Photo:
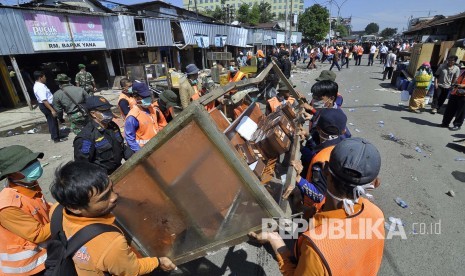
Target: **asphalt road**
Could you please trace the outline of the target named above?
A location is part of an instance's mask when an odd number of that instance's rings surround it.
[[[464,193],[465,171],[462,163],[453,159],[457,157],[465,157],[464,148],[454,147],[449,143],[456,138],[465,137],[464,131],[453,132],[437,126],[442,120],[442,114],[433,115],[427,112],[420,114],[408,112],[405,107],[400,106],[400,93],[381,80],[382,65],[366,66],[367,60],[363,58],[361,66],[352,66],[339,72],[335,69],[340,92],[344,98],[343,109],[348,117],[349,128],[353,136],[366,138],[378,148],[382,156],[382,166],[380,176],[383,184],[372,193],[375,197],[375,202],[383,211],[387,220],[390,216],[402,219],[407,239],[396,236],[385,241],[385,250],[380,275],[463,275],[462,260],[465,252],[464,225],[465,218]],[[244,243],[231,248],[226,248],[194,262],[182,266],[176,275],[280,275],[273,257],[262,247],[258,248],[250,244]],[[75,135],[71,133],[67,142],[53,144],[47,134],[31,134],[0,138],[0,147],[16,144],[25,145],[34,150],[46,152],[43,163],[50,163],[45,167],[41,183],[47,197],[51,199],[48,188],[52,180],[54,169],[62,163],[72,159],[72,141]],[[292,80],[303,94],[307,94],[322,69],[329,69],[327,62],[316,70],[294,69]],[[409,206],[405,209],[398,206],[393,199],[400,196]],[[455,191],[455,198],[445,194],[450,190]],[[389,138],[390,133],[397,137],[396,141]],[[415,151],[416,146],[420,148],[421,152]]]

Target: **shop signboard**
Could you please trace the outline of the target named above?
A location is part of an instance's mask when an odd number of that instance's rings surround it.
[[[226,44],[227,36],[223,35],[216,35],[215,38],[215,47],[224,47]]]
[[[195,34],[194,37],[194,38],[196,42],[198,47],[201,48],[208,48],[210,46],[209,43],[209,39],[208,35],[199,34]]]
[[[32,41],[33,47],[35,51],[48,51],[84,49],[93,49],[106,48],[104,36],[100,18],[96,17],[69,16],[46,14],[37,13],[37,14],[24,12],[23,15],[27,29]]]

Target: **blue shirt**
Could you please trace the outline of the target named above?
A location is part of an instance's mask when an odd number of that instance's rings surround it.
[[[139,127],[139,123],[137,119],[136,118],[132,116],[128,116],[126,119],[124,127],[125,134],[125,138],[129,147],[135,152],[136,152],[141,149],[140,148],[140,147],[136,140],[136,133]]]
[[[322,191],[312,183],[307,181],[305,178],[301,177],[301,179],[297,185],[297,186],[303,195],[304,196],[308,197],[313,201],[316,203],[321,203],[325,197],[324,194],[327,191]]]

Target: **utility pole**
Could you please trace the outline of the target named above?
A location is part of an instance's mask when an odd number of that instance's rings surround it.
[[[287,28],[288,18],[288,0],[285,0],[285,6],[286,4],[285,11],[285,32],[284,45],[286,45],[288,32]]]
[[[334,1],[330,0],[329,3],[330,3],[329,18],[329,41],[328,45],[331,45],[331,37],[332,25],[331,27],[332,21],[331,17],[332,3]]]
[[[290,12],[289,17],[289,39],[288,43],[289,47],[289,51],[291,52],[291,44],[292,28],[292,23],[293,17],[292,10],[293,0],[291,0]]]

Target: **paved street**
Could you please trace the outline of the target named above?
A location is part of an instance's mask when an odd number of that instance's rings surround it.
[[[396,236],[386,242],[383,262],[380,275],[463,275],[462,261],[465,245],[464,233],[465,209],[464,190],[465,175],[464,162],[454,161],[455,157],[465,157],[464,149],[454,147],[450,143],[457,138],[465,138],[464,130],[454,132],[436,126],[441,123],[442,114],[431,115],[429,111],[419,114],[408,112],[405,107],[400,106],[400,91],[389,88],[388,82],[381,81],[382,67],[376,59],[374,66],[367,66],[366,54],[361,66],[353,66],[336,73],[340,91],[344,98],[343,109],[348,117],[349,128],[353,136],[364,137],[377,146],[382,156],[381,187],[374,191],[375,202],[383,211],[387,220],[390,216],[400,218],[404,224],[407,240]],[[225,249],[198,262],[196,265],[215,269],[209,270],[208,275],[222,274],[231,275],[280,275],[273,259],[264,249],[255,250],[250,244],[243,244],[230,250]],[[75,135],[71,133],[67,142],[55,144],[51,142],[48,134],[24,134],[0,138],[0,147],[16,144],[25,145],[36,151],[46,152],[43,163],[47,163],[41,183],[47,197],[51,200],[48,189],[55,168],[60,164],[72,159],[72,141]],[[329,69],[328,63],[322,65],[318,62],[319,68],[311,71],[300,68],[294,70],[292,79],[302,93],[309,93],[312,85],[322,69]],[[23,124],[0,128],[3,131],[22,125],[35,125],[46,120],[42,115]],[[400,196],[409,206],[405,209],[399,207],[393,199]],[[1,111],[0,120],[7,120],[11,115]],[[445,194],[450,190],[455,191],[455,198]],[[390,134],[394,135],[397,139],[391,139]],[[415,151],[416,146],[421,152]],[[33,112],[41,113],[38,109]]]

